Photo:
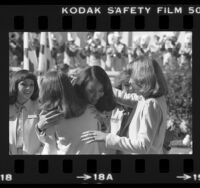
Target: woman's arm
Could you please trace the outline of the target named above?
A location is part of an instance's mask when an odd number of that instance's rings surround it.
[[[64,114],[56,110],[54,110],[49,112],[41,111],[41,113],[39,115],[38,125],[37,125],[40,130],[42,131],[48,129],[50,127],[55,125],[55,123],[56,123],[62,119],[64,118]]]
[[[162,118],[162,113],[160,108],[158,104],[153,101],[149,101],[144,107],[143,111],[141,113],[140,121],[137,123],[140,123],[139,128],[137,139],[129,138],[125,137],[121,137],[117,135],[110,133],[104,133],[100,131],[91,130],[84,132],[81,136],[81,140],[87,143],[98,142],[102,141],[105,142],[106,148],[111,149],[113,149],[123,151],[129,153],[145,154],[148,153],[156,134],[160,124],[161,124]]]
[[[133,139],[125,137],[120,137],[117,135],[112,134],[108,134],[105,141],[106,143],[106,147],[109,148],[119,150],[130,153],[144,154],[148,153],[149,150],[151,146],[160,124],[162,120],[162,113],[160,108],[157,103],[153,102],[155,101],[150,101],[149,103],[145,104],[141,118],[140,124],[140,128],[138,134],[138,139]]]
[[[135,107],[136,103],[137,105],[138,100],[141,100],[142,98],[142,96],[138,96],[137,94],[133,93],[127,93],[124,91],[118,90],[120,89],[113,88],[113,92],[116,99],[117,103],[123,106],[129,107],[131,108]]]

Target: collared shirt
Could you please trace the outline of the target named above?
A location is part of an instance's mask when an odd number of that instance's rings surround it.
[[[38,121],[37,117],[38,109],[39,109],[37,101],[28,100],[24,105],[17,104],[9,105],[9,141],[10,151],[11,155],[20,154],[33,154],[38,151],[40,143],[35,132],[35,125]],[[18,152],[20,150],[23,152]]]
[[[25,111],[29,111],[26,109],[30,108],[30,105],[28,100],[26,103],[22,105],[18,103],[15,103],[15,106],[17,110],[18,116],[17,114],[17,119],[16,124],[17,122],[16,129],[16,147],[19,148],[23,148],[24,141],[23,136],[24,138],[24,124],[26,117],[25,118],[26,114]]]
[[[22,148],[23,146],[23,131],[24,127],[23,114],[23,109],[22,107],[18,115],[16,129],[17,127],[16,136],[16,142],[17,148]]]

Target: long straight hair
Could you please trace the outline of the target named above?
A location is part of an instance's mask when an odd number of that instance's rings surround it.
[[[167,83],[161,68],[157,62],[149,57],[145,56],[142,56],[139,58],[133,63],[132,68],[131,82],[133,89],[137,94],[141,95],[145,98],[155,98],[167,95],[168,92]]]
[[[74,83],[74,87],[76,91],[80,98],[84,100],[87,104],[88,102],[86,94],[85,89],[89,81],[96,80],[103,85],[104,95],[100,98],[95,106],[99,111],[112,111],[116,106],[116,104],[113,92],[111,83],[109,78],[105,71],[100,67],[98,66],[93,66],[86,68],[81,71]]]
[[[81,115],[84,111],[86,106],[83,101],[78,98],[73,87],[66,74],[65,74],[60,71],[50,71],[45,74],[40,83],[40,89],[39,100],[41,107],[41,109],[48,111],[50,111],[56,108],[59,110],[63,111],[64,113],[65,118],[69,118],[74,117]]]

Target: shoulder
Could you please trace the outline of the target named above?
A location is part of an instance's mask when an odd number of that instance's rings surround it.
[[[87,105],[86,109],[85,110],[84,114],[86,114],[90,116],[95,116],[98,112],[98,111],[95,106],[91,105]]]
[[[83,113],[83,114],[80,115],[80,116],[72,118],[62,120],[64,121],[68,121],[69,124],[75,124],[73,123],[80,124],[78,123],[83,124],[90,124],[91,122],[95,123],[97,121],[96,116],[97,116],[96,112],[93,108],[89,107],[87,107]]]
[[[96,108],[96,107],[92,105],[88,105],[86,109],[84,114],[86,115],[84,116],[88,118],[88,122],[89,120],[92,121],[97,121],[100,114],[100,113]]]
[[[161,106],[166,105],[166,99],[163,95],[162,97],[156,98],[150,98],[146,100],[145,101],[145,102],[147,106],[151,106],[155,108],[158,107],[163,107]]]
[[[157,100],[158,99],[154,99],[153,98],[145,100],[140,112],[141,112],[140,117],[141,120],[148,124],[153,125],[151,126],[155,125],[159,125],[157,124],[162,120],[163,114],[160,106]]]
[[[161,114],[161,106],[159,100],[155,98],[150,98],[144,101],[144,112],[149,113],[154,113],[158,115],[159,115],[160,112]]]
[[[156,107],[154,106],[158,105],[158,100],[155,98],[150,98],[146,100],[145,99],[145,103],[147,106],[151,106]]]

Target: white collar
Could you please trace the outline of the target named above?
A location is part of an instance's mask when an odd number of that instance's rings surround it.
[[[17,110],[26,109],[26,110],[30,108],[31,104],[31,100],[29,99],[28,101],[23,104],[23,105],[17,102],[15,104],[16,109],[17,107]]]

